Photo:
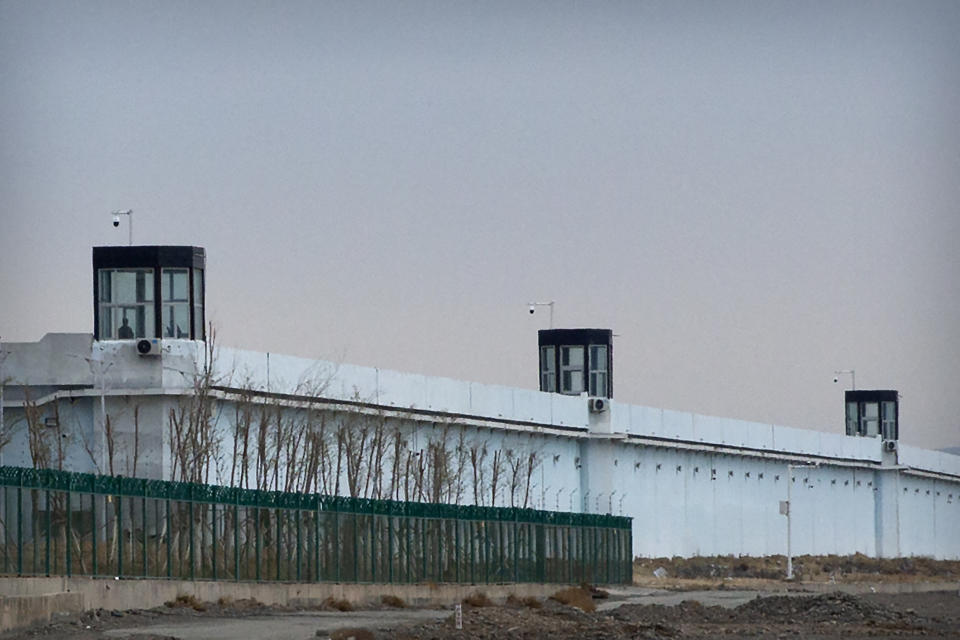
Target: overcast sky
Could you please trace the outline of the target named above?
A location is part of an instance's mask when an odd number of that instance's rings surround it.
[[[526,302],[556,300],[555,326],[613,328],[616,400],[842,433],[844,384],[832,384],[834,369],[856,369],[857,387],[901,390],[901,440],[934,448],[960,444],[960,2],[577,2],[0,2],[0,335],[6,341],[32,341],[51,331],[92,332],[91,246],[127,243],[127,229],[111,227],[111,209],[133,208],[135,244],[195,244],[208,250],[208,312],[223,344],[533,389],[537,384],[537,330],[549,326],[546,309],[530,317]]]

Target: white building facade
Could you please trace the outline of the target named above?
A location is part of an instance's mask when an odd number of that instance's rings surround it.
[[[787,519],[779,511],[791,490],[792,554],[853,554],[960,559],[960,456],[910,447],[876,436],[842,435],[623,404],[610,399],[502,387],[301,358],[217,347],[203,340],[202,264],[188,251],[193,269],[176,292],[175,276],[158,267],[170,292],[139,283],[128,302],[113,300],[100,308],[95,334],[49,334],[37,342],[3,344],[3,410],[0,464],[274,489],[312,491],[346,495],[613,514],[633,517],[633,553],[640,556],[767,555],[786,553]],[[132,339],[115,336],[125,323],[140,333]]]

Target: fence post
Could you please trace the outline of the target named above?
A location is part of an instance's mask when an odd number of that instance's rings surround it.
[[[405,516],[404,523],[406,534],[405,561],[406,571],[406,582],[412,582],[412,573],[411,568],[413,544],[413,530],[411,524],[411,519],[409,516]],[[404,510],[406,514],[406,504]]]
[[[353,534],[354,542],[353,547],[354,563],[353,561],[354,569],[354,582],[359,582],[359,521],[355,503],[353,506],[354,510],[353,515]]]
[[[188,506],[189,528],[189,551],[188,555],[189,559],[189,576],[190,580],[195,580],[195,541],[194,518],[194,499],[193,485],[191,482]]]
[[[335,566],[335,576],[338,583],[341,581],[341,551],[342,547],[340,539],[339,528],[339,505],[335,503],[334,508],[334,538],[332,548],[334,554]]]
[[[313,516],[313,581],[320,582],[320,496],[317,496],[317,509]]]
[[[51,514],[50,493],[49,489],[44,492],[46,507],[46,534],[45,557],[45,575],[49,577],[50,575],[50,556],[52,539],[51,530]]]
[[[172,551],[171,547],[172,543],[172,527],[171,506],[169,497],[168,497],[165,499],[166,515],[166,555],[167,577],[168,578],[172,577]],[[167,495],[169,496],[169,489],[168,488]]]
[[[122,476],[117,476],[117,488],[118,500],[117,504],[118,536],[118,554],[117,577],[123,576],[123,541],[124,537],[123,530],[123,509]]]
[[[421,581],[427,581],[428,577],[427,528],[427,522],[426,518],[420,518],[421,532],[422,560],[422,568]]]
[[[72,493],[69,488],[66,493],[66,523],[65,534],[66,542],[65,547],[66,573],[68,577],[72,577],[72,552],[71,548],[72,528]]]
[[[281,518],[282,509],[276,508],[274,511],[276,519],[276,526],[275,545],[276,551],[275,555],[276,559],[276,580],[281,580],[281,535],[282,531]]]
[[[453,521],[454,531],[454,551],[455,573],[455,582],[459,583],[460,581],[461,560],[460,539],[460,529],[461,523],[460,514],[460,510],[458,507],[457,516]]]
[[[255,579],[260,582],[261,579],[261,526],[260,522],[261,518],[261,513],[259,497],[259,491],[256,495],[257,499],[255,509],[256,516],[255,519]]]
[[[217,524],[217,503],[213,502],[211,505],[211,524],[212,530],[211,541],[212,551],[211,556],[212,576],[213,580],[217,580],[217,541],[218,537]]]
[[[92,526],[92,552],[93,556],[92,561],[92,572],[94,577],[96,577],[98,573],[98,528],[96,514],[97,516],[97,507],[96,494],[92,492],[93,487],[91,485],[91,504]]]
[[[485,520],[481,523],[483,526],[483,542],[484,552],[483,556],[484,562],[484,579],[485,583],[489,584],[489,557],[490,553],[489,546],[489,528],[490,522]]]
[[[473,520],[467,521],[469,545],[469,579],[471,584],[475,583],[475,524]]]
[[[376,582],[376,516],[372,509],[369,516],[371,520],[370,531],[370,553],[371,569],[370,567],[371,582]]]
[[[23,575],[23,549],[22,504],[23,478],[22,471],[19,475],[19,485],[17,488],[17,575]]]
[[[389,514],[386,518],[387,525],[388,549],[387,553],[388,559],[387,558],[388,574],[388,583],[392,584],[394,580],[393,572],[393,516]]]
[[[302,494],[298,494],[298,504],[296,512],[296,542],[297,546],[296,557],[296,578],[298,582],[301,581],[302,574],[301,569],[302,554],[301,551],[301,525],[302,503]]]
[[[147,577],[148,573],[148,558],[147,545],[148,541],[147,530],[146,501],[146,496],[147,488],[146,481],[143,481],[143,496],[141,499],[142,533],[142,573],[143,577]]]
[[[514,583],[520,583],[520,574],[519,565],[521,556],[519,546],[520,540],[519,523],[517,514],[515,511],[512,526],[512,549],[514,573]]]
[[[234,559],[235,581],[240,581],[240,565],[239,542],[239,489],[234,489],[235,500],[234,505],[234,524]]]

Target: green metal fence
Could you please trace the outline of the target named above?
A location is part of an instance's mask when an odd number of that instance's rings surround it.
[[[632,550],[630,517],[351,498],[321,495],[257,491],[216,486],[0,466],[0,573],[16,575],[73,575],[222,580],[280,581],[501,583],[505,582],[630,583]]]

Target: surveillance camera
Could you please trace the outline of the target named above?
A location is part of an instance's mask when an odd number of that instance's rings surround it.
[[[833,382],[836,383],[838,382],[838,377],[835,376],[833,379]]]
[[[118,227],[120,223],[120,219],[118,215],[114,215],[113,218],[113,225],[114,227]]]
[[[529,308],[529,312],[530,314],[534,314],[535,312],[535,307],[534,305],[530,305]]]

